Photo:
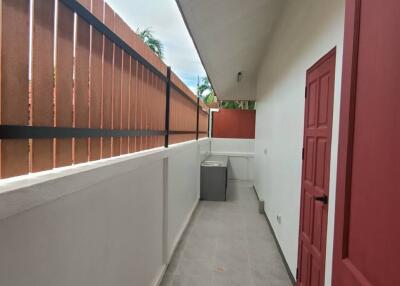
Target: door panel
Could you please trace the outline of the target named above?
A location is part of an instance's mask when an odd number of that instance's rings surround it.
[[[307,75],[307,90],[305,108],[304,149],[300,225],[298,269],[298,285],[307,286],[324,286],[327,215],[328,208],[327,201],[329,194],[329,177],[332,121],[335,65],[335,49],[324,57],[308,70]]]
[[[400,2],[396,0],[348,0],[346,6],[346,22],[342,98],[338,169],[333,282],[333,286],[387,286],[400,285],[399,267],[400,243],[400,229],[398,221],[400,214],[400,148],[400,39],[399,35],[400,19]]]

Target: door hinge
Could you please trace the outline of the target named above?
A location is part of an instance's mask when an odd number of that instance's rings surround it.
[[[304,159],[305,153],[304,155],[305,151],[303,146],[302,151],[302,160],[304,160]]]
[[[297,267],[296,272],[296,282],[298,282],[299,278],[299,270]]]
[[[305,98],[307,98],[307,85],[305,88]]]

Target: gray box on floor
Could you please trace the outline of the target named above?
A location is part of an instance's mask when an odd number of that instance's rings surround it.
[[[208,201],[226,201],[226,194],[228,174],[228,160],[229,160],[227,156],[217,156],[210,156],[205,160],[201,163],[201,188],[200,199]]]

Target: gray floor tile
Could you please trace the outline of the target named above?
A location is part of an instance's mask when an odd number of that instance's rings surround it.
[[[227,275],[219,274],[215,274],[214,273],[212,286],[254,286],[253,278],[252,278],[251,274],[247,274],[245,275],[241,274]]]
[[[207,276],[199,276],[179,275],[173,275],[172,280],[168,286],[211,286],[212,284],[212,277],[211,275]]]
[[[247,182],[230,181],[228,185],[228,202],[211,202],[201,201],[193,216],[191,221],[168,267],[161,286],[290,286],[291,282],[284,266],[277,248],[264,216],[258,213],[258,202],[251,184]]]

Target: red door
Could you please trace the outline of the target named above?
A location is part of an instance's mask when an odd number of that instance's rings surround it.
[[[346,10],[344,62],[338,166],[333,277],[333,286],[400,286],[400,0],[347,0]]]
[[[299,286],[324,286],[325,260],[328,205],[329,191],[329,177],[332,123],[335,65],[335,50],[333,50],[314,65],[307,73],[307,84],[306,93],[303,161],[300,225],[298,265],[297,282]]]

